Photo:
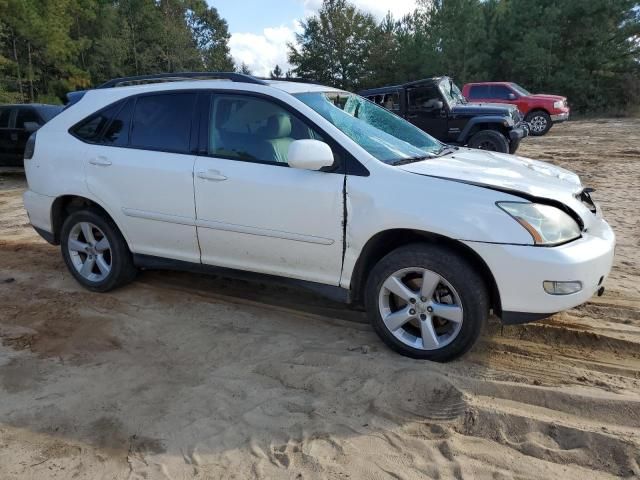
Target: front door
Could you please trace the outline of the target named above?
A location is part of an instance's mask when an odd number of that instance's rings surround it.
[[[287,165],[288,146],[297,139],[323,139],[318,133],[284,106],[270,99],[248,95],[220,93],[212,94],[208,116],[207,150],[195,160],[195,195],[197,211],[197,230],[203,263],[212,265],[283,276],[333,285],[339,285],[343,251],[343,198],[344,174],[296,169]]]
[[[419,87],[411,88],[407,91],[407,99],[406,118],[412,123],[435,138],[446,142],[448,140],[448,122],[446,106],[436,85],[427,85]]]

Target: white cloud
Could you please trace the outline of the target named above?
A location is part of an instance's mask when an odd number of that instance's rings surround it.
[[[291,68],[287,58],[288,54],[287,44],[295,42],[295,32],[300,31],[299,18],[291,21],[291,27],[284,25],[273,27],[265,28],[262,33],[250,33],[244,32],[232,33],[229,45],[233,60],[239,65],[243,62],[248,65],[252,72],[258,76],[268,76],[271,70],[278,64],[284,72]],[[358,8],[371,13],[381,20],[389,10],[397,20],[404,15],[413,11],[416,7],[416,0],[351,0]],[[303,16],[307,17],[315,14],[322,4],[322,0],[299,0],[304,6],[305,12]]]
[[[271,70],[278,64],[283,71],[285,71],[291,68],[287,58],[288,51],[287,44],[295,41],[295,34],[294,29],[286,26],[265,28],[262,34],[248,33],[232,33],[229,45],[231,54],[235,62],[239,65],[243,62],[248,65],[254,75],[261,76],[268,76]]]
[[[414,11],[417,5],[417,0],[349,0],[355,6],[374,15],[381,20],[390,10],[394,18],[398,19],[406,14]],[[300,0],[304,4],[305,10],[305,16],[312,15],[319,9],[322,4],[322,0]]]

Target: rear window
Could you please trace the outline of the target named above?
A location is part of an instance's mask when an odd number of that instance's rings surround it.
[[[16,129],[25,129],[25,123],[35,123],[39,125],[43,123],[38,114],[31,108],[19,108],[16,118]]]
[[[8,128],[9,126],[9,121],[11,112],[11,108],[4,108],[0,109],[0,128]]]
[[[472,85],[469,91],[468,98],[472,99],[489,98],[489,85]]]
[[[188,153],[189,149],[191,125],[196,96],[194,93],[171,93],[139,97],[136,102],[131,131],[130,145],[146,149],[181,153]]]

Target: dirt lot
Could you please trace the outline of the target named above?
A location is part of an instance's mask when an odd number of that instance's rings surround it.
[[[134,284],[108,295],[90,294],[78,286],[66,271],[57,248],[47,245],[30,229],[20,198],[26,182],[18,174],[0,177],[0,479],[76,479],[291,478],[295,479],[528,478],[571,479],[640,478],[640,120],[573,122],[555,127],[547,137],[527,139],[520,153],[556,163],[579,173],[601,203],[618,236],[617,261],[603,297],[542,323],[502,328],[495,319],[482,342],[466,358],[444,365],[409,360],[387,351],[360,315],[304,292],[248,282],[170,272],[145,272]]]

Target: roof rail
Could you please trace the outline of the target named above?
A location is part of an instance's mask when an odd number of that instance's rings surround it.
[[[237,82],[266,85],[267,83],[252,76],[233,72],[181,72],[177,73],[167,73],[116,78],[106,82],[96,88],[100,89],[151,83],[156,83],[177,81],[192,80],[221,79]]]

